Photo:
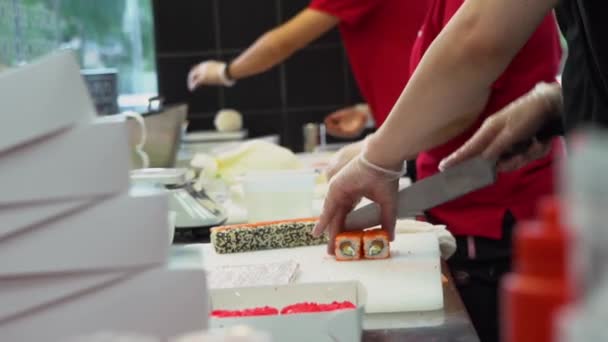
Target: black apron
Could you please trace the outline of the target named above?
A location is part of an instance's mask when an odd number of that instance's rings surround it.
[[[608,0],[561,0],[556,10],[556,14],[562,31],[568,43],[568,56],[562,77],[564,100],[564,126],[566,133],[582,125],[591,124],[608,127]]]

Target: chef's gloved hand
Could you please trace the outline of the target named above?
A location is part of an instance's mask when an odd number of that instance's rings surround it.
[[[550,149],[551,140],[540,141],[534,138],[545,124],[554,119],[562,112],[562,106],[561,87],[557,84],[539,83],[532,91],[513,102],[495,114],[486,119],[480,129],[461,147],[443,160],[438,169],[443,170],[473,157],[480,156],[490,160],[498,160],[498,171],[512,171],[546,155]],[[507,158],[501,158],[512,149],[515,145],[531,139],[532,142],[525,151],[513,155]]]
[[[365,105],[359,105],[338,110],[328,115],[324,121],[327,131],[330,135],[341,138],[355,138],[362,134],[362,133],[365,128],[369,118],[369,108]]]
[[[235,81],[228,78],[226,72],[227,65],[225,62],[212,60],[208,61],[205,61],[195,66],[190,70],[187,81],[189,91],[193,91],[201,85],[213,85],[230,86],[234,85]]]
[[[313,231],[313,235],[318,237],[327,230],[329,236],[328,253],[333,255],[336,235],[341,231],[347,215],[360,201],[364,197],[376,202],[381,207],[381,225],[389,234],[393,241],[396,218],[398,182],[404,170],[391,170],[380,167],[369,162],[364,151],[344,167],[330,182],[329,191],[325,199],[323,211]]]
[[[331,159],[326,169],[326,175],[329,181],[342,169],[352,160],[360,154],[365,144],[365,140],[359,142],[347,145],[339,150]]]

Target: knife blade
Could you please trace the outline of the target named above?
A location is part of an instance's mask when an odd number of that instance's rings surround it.
[[[457,165],[442,172],[416,182],[410,186],[399,191],[397,217],[402,218],[411,217],[421,214],[426,210],[445,203],[494,183],[496,179],[496,161],[488,160],[478,157]],[[346,218],[344,230],[359,230],[380,225],[380,207],[375,203],[370,203],[351,212]]]

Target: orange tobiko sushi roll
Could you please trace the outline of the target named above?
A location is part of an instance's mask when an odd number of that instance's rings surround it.
[[[381,229],[375,229],[363,232],[363,257],[367,259],[385,259],[390,257],[390,239],[389,235],[385,230]]]
[[[341,261],[345,261],[358,260],[362,258],[362,240],[363,232],[344,232],[337,235],[335,241],[335,259]]]

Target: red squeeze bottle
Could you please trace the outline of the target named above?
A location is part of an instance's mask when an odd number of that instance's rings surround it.
[[[542,201],[539,220],[521,223],[515,231],[513,272],[507,275],[502,282],[501,297],[501,323],[502,341],[507,342],[552,342],[557,340],[554,334],[554,321],[560,308],[571,300],[573,293],[568,271],[568,249],[571,243],[567,229],[560,223],[558,201],[552,198]]]

